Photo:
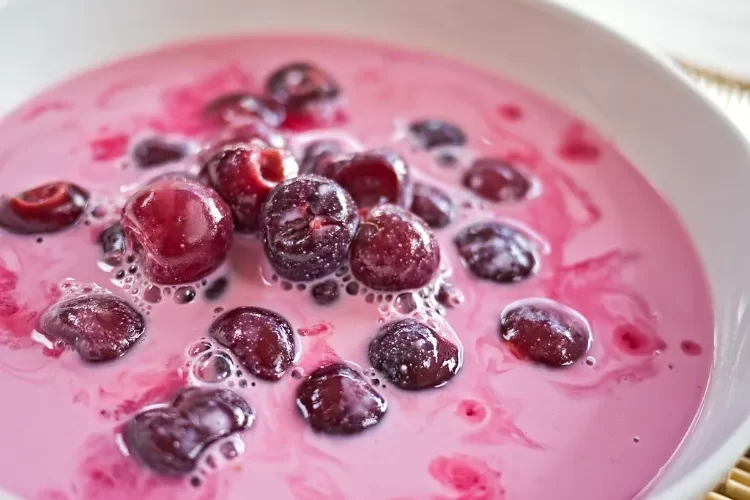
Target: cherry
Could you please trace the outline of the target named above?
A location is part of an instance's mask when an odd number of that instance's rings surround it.
[[[351,154],[347,157],[338,160],[328,167],[330,177],[350,193],[360,209],[366,209],[382,203],[391,203],[406,207],[410,206],[412,195],[411,184],[407,165],[397,153],[389,150],[373,150],[364,152]]]
[[[417,390],[442,386],[456,374],[461,366],[458,347],[440,336],[430,327],[416,320],[409,318],[384,325],[370,344],[368,352],[371,365],[396,386],[408,390]]]
[[[331,178],[333,173],[331,167],[337,156],[351,152],[351,146],[339,140],[333,139],[321,139],[309,143],[305,148],[300,167],[300,172],[304,174],[312,174]]]
[[[481,158],[474,161],[472,165],[463,178],[464,185],[482,198],[496,202],[511,202],[518,201],[526,197],[532,186],[530,180],[521,173],[515,167],[503,160],[495,158]]]
[[[301,281],[310,281],[326,276],[338,268],[347,255],[359,221],[357,210],[352,198],[336,183],[327,178],[305,175],[285,181],[272,190],[262,207],[260,221],[265,251],[271,263],[279,275],[290,280]]]
[[[311,292],[314,301],[319,305],[330,305],[338,300],[340,293],[340,287],[338,282],[334,280],[327,280],[313,286]]]
[[[43,313],[39,321],[39,331],[54,340],[61,340],[73,347],[82,359],[89,362],[110,361],[123,355],[132,348],[145,332],[144,319],[133,307],[124,300],[113,295],[96,294],[78,297],[61,302],[52,306]]]
[[[315,431],[331,434],[354,434],[376,425],[384,415],[387,409],[387,401],[356,371],[346,364],[336,363],[317,369],[297,389],[297,405],[303,416]]]
[[[335,80],[321,69],[307,62],[293,62],[278,69],[267,78],[266,85],[266,92],[285,106],[288,115],[311,115],[315,116],[328,114],[338,104],[340,93],[340,88]]]
[[[588,350],[591,340],[591,332],[586,322],[578,313],[567,307],[540,300],[533,302],[523,302],[511,305],[502,314],[499,330],[502,337],[508,344],[515,355],[522,359],[527,359],[553,367],[559,367],[569,365],[582,358]]]
[[[497,222],[480,222],[462,229],[455,238],[454,242],[460,255],[469,269],[476,277],[501,283],[514,283],[526,279],[534,272],[536,264],[536,258],[526,237],[511,227]]]
[[[51,233],[70,227],[80,220],[84,213],[89,199],[89,193],[75,184],[64,182],[53,182],[33,188],[10,197],[0,197],[0,227],[12,233],[25,234]]]
[[[210,102],[204,109],[204,115],[207,120],[218,126],[222,126],[250,121],[258,119],[272,127],[278,127],[283,123],[286,113],[283,105],[279,102],[272,98],[244,93],[234,93],[221,96]]]
[[[463,131],[455,125],[444,120],[432,119],[413,121],[409,126],[409,131],[415,143],[423,149],[427,150],[440,147],[449,146],[463,146],[466,142],[466,137]]]
[[[279,132],[269,127],[264,123],[260,121],[254,121],[232,126],[223,130],[219,135],[211,140],[208,145],[199,155],[198,159],[200,163],[205,165],[211,158],[224,148],[238,144],[247,144],[259,142],[264,145],[274,148],[281,149],[286,149],[287,145],[286,137]]]
[[[272,188],[287,178],[296,176],[298,169],[297,163],[291,155],[281,150],[271,148],[257,142],[246,144],[238,144],[227,146],[217,152],[207,163],[205,169],[210,184],[229,205],[234,216],[235,227],[242,231],[252,231],[257,229],[261,205]]]
[[[438,229],[446,226],[451,222],[455,214],[455,206],[450,197],[443,191],[435,187],[422,183],[415,183],[414,188],[413,199],[410,210],[421,218],[432,228]]]
[[[253,411],[247,402],[239,395],[231,390],[220,388],[207,388],[191,387],[182,390],[173,398],[171,406],[177,409],[195,426],[208,433],[216,439],[250,427],[254,419]]]
[[[224,260],[232,241],[232,223],[230,207],[213,190],[197,182],[184,179],[164,179],[148,185],[137,192],[128,200],[122,212],[121,223],[129,245],[139,254],[146,273],[155,283],[166,284],[185,283],[201,279],[212,271]]]
[[[137,144],[132,153],[135,162],[138,167],[146,169],[160,166],[182,160],[187,156],[188,151],[186,145],[182,143],[170,142],[160,137],[150,137],[142,140]]]
[[[183,475],[189,473],[195,469],[199,457],[209,440],[208,433],[197,427],[185,417],[176,409],[167,407],[149,410],[136,416],[127,423],[123,431],[123,440],[130,454],[155,472],[166,475]]]
[[[121,262],[126,249],[126,243],[125,236],[119,223],[116,223],[105,229],[99,236],[98,240],[101,247],[104,261],[112,265],[116,265]]]
[[[437,242],[427,226],[421,219],[401,208],[394,205],[386,204],[374,208],[363,222],[352,243],[350,260],[353,274],[366,286],[375,290],[396,291],[421,288],[430,282],[438,269],[440,261],[440,249]]]
[[[280,379],[294,360],[296,349],[292,327],[283,317],[271,311],[256,307],[240,307],[226,312],[210,326],[210,335],[225,347],[229,348],[243,366],[252,374],[259,378],[272,381]]]
[[[151,409],[137,415],[126,424],[123,431],[123,440],[130,453],[155,472],[167,475],[182,475],[193,471],[200,457],[207,447],[220,439],[250,427],[254,420],[254,413],[246,401],[235,392],[225,389],[194,388],[186,388],[177,394],[170,405]]]

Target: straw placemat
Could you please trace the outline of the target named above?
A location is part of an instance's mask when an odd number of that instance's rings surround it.
[[[723,72],[701,67],[682,60],[677,60],[679,65],[698,82],[700,86],[715,103],[719,105],[744,133],[750,140],[750,80],[727,75]],[[740,458],[733,469],[728,473],[722,483],[717,486],[706,498],[706,500],[750,500],[750,449],[744,457]]]

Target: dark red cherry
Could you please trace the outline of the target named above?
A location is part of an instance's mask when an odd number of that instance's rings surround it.
[[[480,158],[475,161],[465,175],[463,181],[464,185],[482,198],[496,202],[511,202],[518,201],[526,197],[532,185],[529,179],[516,168],[504,160],[493,158]]]
[[[334,280],[327,280],[312,286],[311,293],[313,300],[319,305],[330,305],[338,300],[340,293],[340,286],[338,282]]]
[[[385,204],[374,208],[362,223],[352,244],[350,257],[352,272],[364,285],[375,290],[396,291],[421,288],[430,282],[438,269],[440,261],[440,247],[428,227],[421,219],[401,208],[394,205]]]
[[[333,173],[331,166],[336,158],[341,155],[347,153],[351,153],[352,149],[350,145],[342,141],[334,139],[320,139],[310,143],[305,147],[300,166],[300,172],[304,174],[312,174],[331,178]]]
[[[526,301],[509,306],[503,313],[500,322],[500,334],[518,358],[527,359],[553,367],[570,365],[583,357],[588,350],[591,340],[591,333],[588,325],[579,314],[569,308],[543,300],[531,302]]]
[[[138,167],[146,169],[160,166],[182,160],[188,155],[188,148],[184,143],[172,142],[160,137],[151,137],[142,140],[137,144],[132,153],[134,161]]]
[[[412,189],[407,165],[397,153],[389,150],[372,150],[367,152],[356,153],[336,161],[329,167],[330,177],[350,193],[360,209],[367,209],[382,203],[391,203],[405,207],[410,205],[412,197]]]
[[[225,147],[216,153],[207,163],[205,169],[210,184],[229,205],[234,216],[235,227],[242,231],[253,231],[257,229],[261,206],[271,189],[284,180],[297,175],[298,165],[290,154],[282,150],[271,148],[256,142],[248,144],[237,144]]]
[[[409,126],[409,131],[413,141],[423,149],[427,150],[439,147],[450,146],[463,146],[466,142],[466,137],[463,131],[455,125],[446,121],[437,119],[428,119],[412,122]]]
[[[203,164],[207,162],[220,151],[228,146],[239,144],[247,145],[253,143],[257,143],[278,149],[286,149],[287,145],[287,141],[284,135],[260,121],[254,121],[235,125],[225,129],[216,137],[209,141],[209,144],[199,154],[198,161]]]
[[[254,420],[254,414],[250,406],[241,396],[227,389],[211,389],[192,387],[180,391],[169,406],[151,409],[137,415],[126,424],[122,434],[124,443],[131,455],[156,472],[167,475],[183,475],[194,470],[199,459],[208,446],[223,438],[250,427]]]
[[[55,232],[71,226],[78,222],[84,213],[89,199],[89,193],[76,185],[68,182],[53,182],[36,187],[10,197],[0,197],[0,227],[12,233],[23,234],[34,234]]]
[[[174,408],[165,407],[152,409],[137,415],[126,424],[122,432],[123,441],[130,454],[155,472],[166,475],[186,475],[195,469],[197,461],[210,439],[209,434],[194,424]]]
[[[171,406],[179,410],[195,427],[200,429],[214,440],[248,428],[252,425],[255,416],[253,411],[245,399],[233,391],[222,388],[208,388],[190,387],[178,392],[172,402]]]
[[[444,227],[451,222],[455,214],[455,206],[449,196],[441,190],[432,186],[422,183],[414,183],[413,199],[410,210],[421,218],[431,227],[436,229]]]
[[[230,209],[216,192],[200,183],[183,179],[165,179],[148,185],[133,195],[127,202],[122,212],[121,223],[129,245],[138,253],[146,273],[155,283],[166,284],[185,283],[201,279],[215,269],[224,259],[231,244],[233,227]]]
[[[443,385],[457,373],[460,367],[459,351],[457,346],[443,338],[427,325],[416,320],[409,318],[384,325],[369,346],[368,352],[371,365],[380,372],[393,384],[403,389],[414,390],[439,387]]]
[[[509,226],[495,222],[480,222],[467,227],[461,230],[453,240],[461,257],[468,268],[476,277],[501,283],[509,283],[518,282],[528,278],[535,270],[536,258],[532,250],[532,246],[525,236]]]
[[[116,223],[105,229],[99,236],[98,240],[102,250],[103,260],[111,265],[117,265],[122,261],[126,248],[126,241],[124,233],[120,224]]]
[[[83,360],[91,362],[109,361],[124,355],[141,337],[145,331],[144,319],[128,302],[114,295],[97,294],[78,297],[55,304],[44,312],[39,321],[39,331],[53,340],[60,340],[73,347]]]
[[[240,307],[226,312],[210,326],[210,335],[223,345],[232,351],[244,368],[256,377],[267,380],[279,380],[284,374],[295,358],[296,347],[292,327],[283,317],[271,311],[255,307]]]
[[[337,184],[329,179],[305,175],[285,181],[272,190],[262,208],[260,221],[265,251],[271,263],[280,276],[295,281],[310,281],[328,275],[340,266],[347,256],[359,220],[356,206],[350,196]]]
[[[234,93],[221,96],[209,103],[204,110],[204,116],[210,121],[219,126],[241,123],[258,119],[262,121],[271,127],[277,127],[283,123],[286,113],[283,105],[279,102],[272,98],[244,93]]]
[[[284,105],[289,115],[314,115],[327,114],[338,102],[340,94],[340,89],[336,81],[328,74],[321,69],[309,63],[303,62],[293,62],[278,69],[267,78],[266,85],[266,90],[269,95]]]
[[[330,434],[356,434],[377,424],[384,415],[387,409],[386,400],[356,371],[348,365],[337,363],[316,370],[297,389],[297,405],[303,416],[314,430]]]

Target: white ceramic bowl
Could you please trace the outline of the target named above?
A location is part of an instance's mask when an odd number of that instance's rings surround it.
[[[0,12],[0,114],[51,84],[99,63],[183,39],[272,30],[336,33],[376,39],[444,53],[499,72],[551,97],[588,121],[616,143],[678,211],[696,243],[708,273],[715,303],[717,346],[713,376],[702,414],[678,453],[650,490],[649,499],[678,500],[696,498],[709,489],[750,442],[750,345],[745,336],[750,330],[750,316],[746,315],[750,293],[750,150],[740,134],[665,61],[655,57],[602,27],[541,0],[433,0],[427,1],[256,0],[12,0]]]

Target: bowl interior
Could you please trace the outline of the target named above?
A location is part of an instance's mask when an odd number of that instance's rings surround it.
[[[713,376],[702,414],[681,449],[653,486],[650,497],[677,500],[696,498],[712,484],[750,442],[750,398],[741,398],[750,382],[750,343],[744,338],[750,327],[750,317],[746,314],[750,292],[750,260],[745,257],[750,244],[746,213],[750,215],[750,154],[746,143],[730,124],[667,65],[602,28],[541,0],[477,0],[459,5],[452,0],[432,0],[429,4],[391,0],[347,2],[344,9],[338,0],[319,0],[312,9],[307,0],[277,0],[273,2],[248,2],[241,0],[134,0],[111,2],[92,0],[13,0],[0,11],[0,67],[6,68],[0,81],[0,115],[52,83],[100,63],[178,40],[261,31],[320,32],[370,38],[443,53],[501,73],[558,101],[608,136],[678,210],[703,259],[712,288],[716,318],[717,346]]]

